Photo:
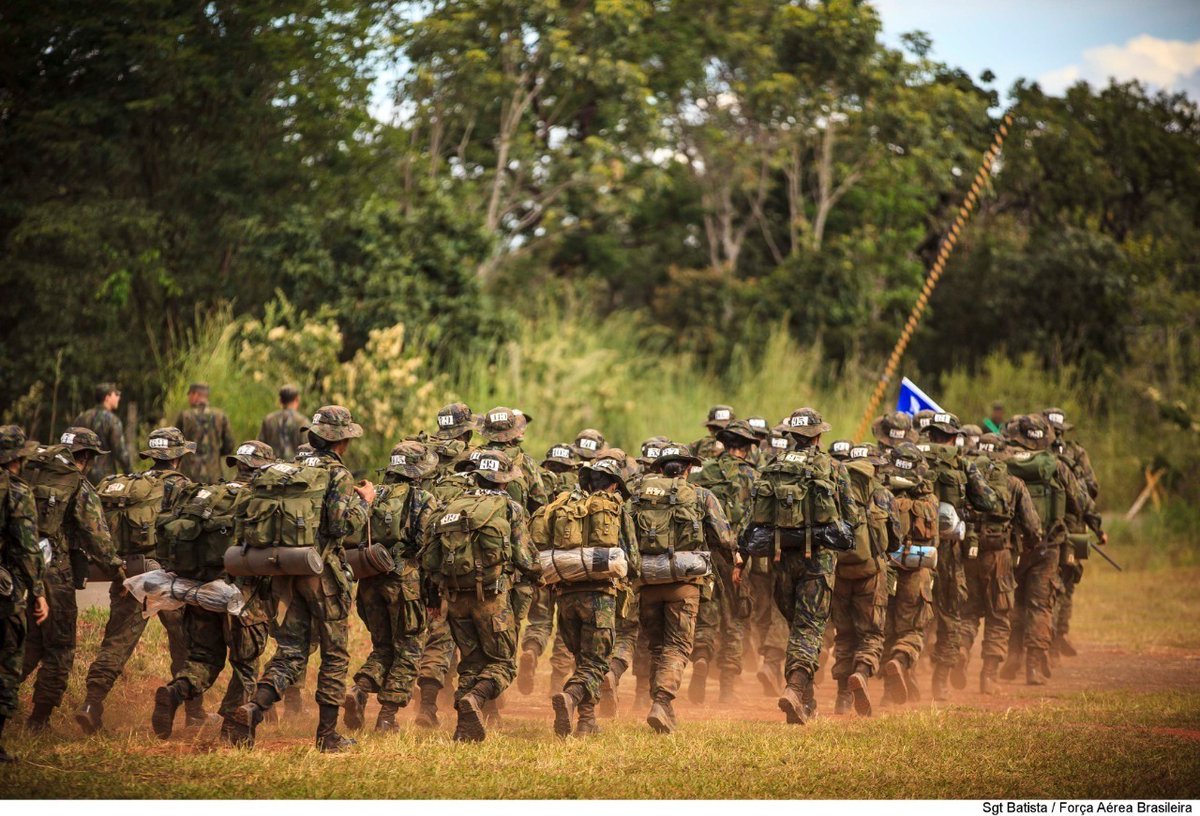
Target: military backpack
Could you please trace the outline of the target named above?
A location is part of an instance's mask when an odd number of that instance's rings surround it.
[[[960,453],[957,447],[950,445],[930,445],[930,449],[926,454],[931,471],[934,490],[940,502],[948,503],[961,513],[967,502],[967,478],[964,472]]]
[[[97,490],[117,554],[123,557],[148,554],[156,551],[156,524],[163,509],[166,481],[165,476],[175,471],[152,470],[134,474],[117,474],[106,478],[98,485]]]
[[[1057,460],[1054,454],[1048,450],[1036,451],[1026,451],[1018,450],[1013,452],[1007,462],[1007,471],[1025,483],[1045,530],[1048,536],[1054,524],[1064,521],[1066,514],[1066,489],[1058,475]]]
[[[777,528],[796,529],[829,524],[842,520],[837,495],[837,488],[832,457],[819,450],[784,451],[763,470],[751,491],[751,524]]]
[[[645,556],[706,549],[702,526],[705,515],[698,490],[683,477],[672,478],[652,473],[642,478],[632,499],[632,511],[638,538],[639,549]]]
[[[997,550],[1006,549],[1010,544],[1013,510],[1012,494],[1009,485],[1009,470],[1003,462],[984,456],[976,458],[975,463],[980,474],[994,491],[997,497],[997,509],[991,512],[979,513],[971,510],[969,520],[978,533],[980,548],[984,550]]]
[[[235,519],[240,499],[245,501],[249,492],[249,487],[237,481],[210,485],[190,484],[185,487],[171,510],[159,517],[156,533],[156,553],[164,567],[181,576],[202,580],[213,580],[222,573],[225,551],[235,544]]]
[[[61,544],[63,523],[70,502],[80,488],[83,478],[68,447],[63,445],[56,445],[40,449],[26,461],[22,471],[22,476],[32,489],[37,509],[37,523],[39,535],[55,544]]]
[[[587,493],[578,488],[568,492],[560,493],[542,512],[544,523],[538,527],[542,541],[535,539],[534,543],[539,550],[550,549],[611,548],[619,546],[622,504],[620,498],[610,493],[602,492]]]
[[[259,548],[282,547],[292,548],[317,547],[325,496],[331,484],[331,469],[320,464],[320,459],[311,456],[302,463],[276,463],[258,472],[250,486],[250,493],[243,511],[238,514],[235,524],[237,541],[244,547]]]
[[[874,465],[860,458],[845,463],[855,497],[863,505],[865,522],[855,529],[853,549],[838,553],[838,571],[850,578],[859,578],[874,573],[875,559],[885,552],[887,537],[886,525],[889,518],[887,512],[876,504],[873,495],[876,485]],[[861,565],[863,570],[855,570],[852,576],[846,569]]]
[[[430,550],[436,561],[428,565],[442,575],[444,587],[452,591],[474,590],[481,599],[484,593],[498,591],[500,580],[511,561],[512,547],[512,523],[510,517],[510,495],[498,491],[471,490],[452,500],[445,508],[436,525],[436,546]]]
[[[691,482],[709,490],[715,495],[733,528],[739,529],[746,510],[746,497],[738,480],[738,470],[743,467],[748,467],[748,463],[730,456],[719,456],[704,462],[700,470],[692,473],[689,478]]]
[[[414,508],[419,488],[414,483],[401,481],[377,486],[376,498],[371,506],[368,524],[355,534],[346,537],[343,542],[346,548],[361,546],[366,540],[369,532],[371,542],[386,547],[396,560],[414,558],[421,543],[417,538],[413,526],[417,514]]]

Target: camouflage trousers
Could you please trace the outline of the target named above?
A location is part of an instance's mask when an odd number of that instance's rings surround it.
[[[73,666],[76,648],[77,618],[76,592],[69,563],[64,558],[49,565],[44,578],[45,596],[50,608],[49,618],[39,626],[34,622],[32,612],[28,612],[26,621],[27,633],[22,670],[22,681],[37,670],[33,690],[32,701],[35,708],[53,709],[61,704]]]
[[[510,606],[516,626],[519,628],[526,619],[529,613],[535,598],[536,588],[528,583],[516,583],[510,591]]]
[[[978,558],[965,560],[964,568],[968,591],[967,600],[963,608],[960,641],[964,656],[969,655],[982,621],[983,631],[981,657],[1004,660],[1007,655],[1011,628],[1010,614],[1013,607],[1016,582],[1014,575],[1012,553],[1010,549],[980,551]]]
[[[959,660],[962,610],[966,597],[966,580],[963,565],[961,541],[947,540],[938,545],[938,561],[934,586],[934,608],[936,619],[936,636],[931,657],[934,664],[953,665]]]
[[[137,646],[150,621],[142,616],[143,606],[124,587],[120,580],[114,580],[109,587],[110,611],[98,653],[88,669],[86,679],[88,702],[101,702],[106,698]],[[184,623],[184,609],[162,610],[155,616],[166,630],[172,675],[183,672],[188,656],[188,641]]]
[[[621,674],[634,664],[640,629],[639,606],[639,592],[631,587],[619,588],[616,599],[616,628],[612,660],[621,662],[619,667]]]
[[[363,579],[358,583],[357,610],[370,635],[372,650],[364,663],[354,675],[355,682],[368,685],[382,703],[392,703],[404,706],[410,701],[425,644],[426,612],[421,597],[420,576],[413,564],[406,574],[389,573]]]
[[[189,605],[183,608],[183,622],[187,639],[187,658],[182,670],[176,673],[171,683],[186,701],[199,697],[216,683],[227,662],[231,670],[231,676],[219,709],[221,716],[231,718],[238,707],[253,699],[260,659],[265,651],[268,634],[268,624],[261,616],[247,620]]]
[[[351,604],[350,596],[333,575],[333,567],[326,565],[320,576],[280,577],[272,579],[271,588],[276,604],[287,605],[284,615],[275,628],[277,648],[259,680],[259,685],[272,687],[277,697],[282,699],[287,689],[303,676],[311,644],[316,642],[320,657],[315,698],[318,705],[342,706],[345,695],[345,682],[349,666],[348,637],[348,615]]]
[[[27,630],[26,611],[23,607],[16,607],[9,599],[0,603],[0,719],[12,719],[18,711],[18,699],[22,676],[22,670]]]
[[[763,557],[751,559],[749,571],[745,574],[746,590],[750,600],[751,614],[745,625],[745,634],[756,646],[759,655],[768,663],[782,664],[787,648],[788,626],[774,600],[774,579],[770,570],[770,559]]]
[[[530,651],[540,658],[550,641],[554,631],[556,599],[556,594],[553,588],[548,586],[535,589],[527,613],[527,622],[522,634],[521,651]]]
[[[834,575],[835,555],[830,551],[818,548],[811,558],[805,558],[802,550],[785,550],[773,568],[775,601],[789,628],[784,671],[786,677],[797,671],[812,676],[818,671],[825,630],[829,619]]]
[[[431,682],[440,687],[445,687],[455,665],[456,647],[445,615],[428,620],[423,640],[423,645],[418,665],[418,683]]]
[[[451,634],[460,654],[458,669],[458,685],[455,696],[456,701],[468,693],[481,681],[489,680],[494,682],[496,697],[511,684],[516,672],[516,646],[517,626],[515,616],[511,608],[509,592],[487,593],[481,600],[472,592],[462,592],[451,596],[447,604],[446,613]]]
[[[1030,649],[1049,650],[1053,636],[1053,615],[1055,598],[1062,590],[1059,572],[1058,547],[1052,546],[1038,550],[1030,549],[1022,553],[1016,573],[1017,585],[1015,601],[1011,616],[1012,626],[1009,643],[1009,651],[1023,648]]]
[[[694,584],[664,584],[643,587],[640,592],[639,611],[641,635],[645,640],[649,658],[649,684],[652,697],[674,699],[682,682],[682,676],[692,650],[696,618],[700,602],[700,588]]]
[[[1073,597],[1077,586],[1082,578],[1084,566],[1081,562],[1072,565],[1060,567],[1060,578],[1062,585],[1062,591],[1056,597],[1054,624],[1055,636],[1064,637],[1070,632],[1070,623],[1073,610]]]
[[[741,675],[745,632],[745,619],[738,615],[739,590],[732,582],[733,563],[731,558],[721,553],[713,553],[714,583],[711,597],[706,598],[702,596],[696,622],[693,650],[691,656],[693,662],[700,659],[714,661],[722,676],[733,677]]]
[[[925,627],[933,615],[932,577],[930,569],[904,570],[888,567],[895,580],[895,592],[889,599],[885,627],[885,635],[882,659],[886,661],[903,656],[904,662],[910,667],[915,664],[923,648]]]
[[[856,671],[864,671],[868,678],[877,672],[883,648],[888,595],[885,566],[879,564],[874,574],[853,578],[836,575],[831,603],[831,620],[834,631],[834,661],[830,675],[836,679],[846,678]]]
[[[574,660],[574,671],[563,686],[578,685],[585,691],[585,700],[594,702],[599,699],[599,689],[604,676],[609,671],[616,630],[616,597],[612,594],[600,591],[568,591],[559,593],[557,605],[557,621],[561,637]]]

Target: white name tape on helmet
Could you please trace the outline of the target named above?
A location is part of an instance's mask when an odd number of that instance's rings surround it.
[[[255,447],[251,445],[242,445],[236,450],[236,455],[243,456],[254,456],[257,452]]]
[[[170,440],[163,438],[151,438],[149,441],[149,448],[168,448],[170,445]]]
[[[714,411],[713,418],[715,420],[722,421],[730,419],[731,412],[727,410],[722,409],[720,410]]]
[[[390,461],[391,465],[403,465],[407,464],[407,460],[406,456],[401,454],[392,455]]]
[[[902,439],[906,438],[907,432],[902,429],[889,429],[889,437],[895,439]]]
[[[569,449],[561,447],[555,447],[550,451],[550,456],[554,458],[560,458],[569,459],[571,455],[571,451]]]
[[[597,441],[592,439],[583,438],[578,440],[577,441],[577,445],[581,448],[594,451],[598,449],[598,445]]]
[[[501,468],[499,460],[489,457],[481,457],[478,461],[478,468],[479,470],[499,472]]]
[[[75,440],[75,433],[64,432],[60,438],[60,443],[65,444],[73,444]]]
[[[455,420],[453,416],[449,414],[437,415],[437,424],[441,427],[447,427],[455,425]]]
[[[505,422],[510,419],[510,414],[507,412],[496,412],[488,415],[489,422],[496,423]]]
[[[1065,421],[1065,416],[1061,413],[1051,413],[1046,416],[1050,422],[1057,424],[1061,424]]]

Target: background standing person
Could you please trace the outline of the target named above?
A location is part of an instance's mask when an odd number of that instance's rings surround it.
[[[195,455],[186,458],[182,465],[182,473],[193,481],[201,483],[215,483],[222,480],[222,458],[233,453],[236,443],[228,417],[223,411],[209,406],[210,389],[206,383],[194,383],[189,386],[188,395],[189,408],[182,410],[172,424],[182,431],[185,439],[196,444]]]
[[[123,424],[116,414],[122,394],[114,383],[101,383],[96,386],[95,393],[96,405],[82,413],[72,422],[73,426],[90,428],[110,451],[106,454],[97,456],[86,475],[94,487],[105,477],[118,473],[128,473],[131,469],[131,461],[124,434]]]
[[[1005,408],[1003,402],[997,401],[992,404],[990,416],[983,419],[981,422],[982,429],[986,432],[1002,436],[1005,428]]]
[[[280,409],[270,413],[264,418],[259,433],[258,440],[271,447],[277,459],[283,461],[291,461],[295,458],[298,448],[304,441],[302,429],[306,419],[299,413],[300,403],[300,392],[297,386],[289,384],[281,387],[279,393]]]

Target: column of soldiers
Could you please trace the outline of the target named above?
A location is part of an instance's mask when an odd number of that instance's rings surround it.
[[[930,696],[939,702],[965,686],[973,643],[981,640],[979,690],[990,695],[1024,668],[1027,684],[1045,683],[1057,658],[1076,654],[1068,638],[1072,596],[1083,571],[1075,541],[1088,529],[1105,541],[1094,503],[1098,490],[1088,457],[1059,408],[1015,417],[997,435],[942,412],[884,414],[872,425],[874,443],[821,442],[832,428],[814,408],[800,408],[772,428],[761,416],[739,421],[730,406],[714,406],[705,422],[709,435],[690,446],[653,436],[631,457],[593,428],[549,449],[539,465],[521,448],[530,415],[503,405],[479,415],[460,402],[442,408],[433,430],[398,442],[381,468],[382,482],[354,481],[343,456],[363,430],[343,406],[323,406],[309,418],[299,415],[299,391],[287,385],[257,439],[234,444],[226,415],[208,405],[208,386],[194,384],[176,424],[152,430],[140,456],[151,468],[132,474],[116,409],[121,392],[108,383],[97,388],[98,403],[52,445],[38,446],[15,426],[0,427],[0,626],[0,729],[16,713],[19,684],[36,671],[28,729],[44,730],[63,699],[75,651],[76,592],[92,574],[110,579],[110,614],[75,720],[87,734],[103,729],[104,702],[148,624],[124,579],[158,567],[197,581],[228,579],[242,590],[246,608],[236,617],[190,605],[157,615],[169,636],[172,678],[155,692],[151,728],[167,740],[181,706],[191,727],[207,721],[201,699],[229,664],[231,677],[218,711],[223,742],[249,748],[274,708],[302,683],[311,653],[318,653],[316,747],[341,752],[355,744],[337,729],[362,730],[370,697],[378,698],[377,731],[394,731],[399,710],[417,700],[417,726],[438,726],[439,697],[454,676],[455,740],[482,741],[499,718],[500,700],[514,679],[522,695],[534,692],[537,661],[552,648],[551,710],[559,736],[598,734],[597,716],[615,716],[628,671],[635,676],[634,702],[659,734],[679,727],[674,705],[690,662],[689,700],[703,704],[714,670],[722,705],[736,702],[746,652],[753,652],[757,679],[790,724],[811,720],[831,621],[836,713],[872,714],[871,678],[882,676],[885,706],[919,700],[918,659],[932,653]],[[226,550],[248,552],[265,535],[277,547],[312,547],[315,566],[308,574],[228,574]],[[347,620],[354,608],[370,633],[371,653],[351,675]],[[356,579],[350,561],[368,564],[368,555],[384,564]],[[597,552],[621,568],[595,568]],[[584,572],[570,575],[560,564],[579,562]],[[272,639],[274,656],[259,670]]]

